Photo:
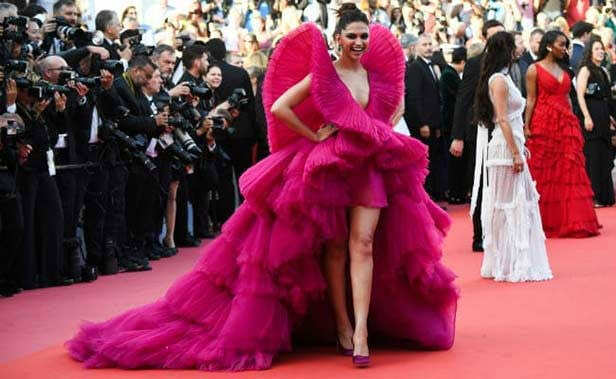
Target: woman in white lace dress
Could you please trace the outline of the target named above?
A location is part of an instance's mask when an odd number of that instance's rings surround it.
[[[545,241],[538,204],[539,196],[527,166],[524,146],[523,115],[525,100],[521,95],[508,73],[514,55],[515,45],[513,36],[506,32],[500,32],[491,37],[488,41],[482,63],[481,75],[476,93],[475,106],[475,114],[479,122],[485,125],[494,127],[491,141],[486,146],[483,180],[482,224],[484,236],[484,257],[480,276],[498,281],[520,282],[552,279],[552,275],[546,252]]]

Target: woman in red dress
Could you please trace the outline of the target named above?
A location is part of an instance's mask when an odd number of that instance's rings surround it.
[[[598,235],[599,225],[593,205],[593,194],[585,168],[585,159],[583,153],[583,139],[578,120],[573,113],[569,93],[571,86],[571,81],[565,58],[569,42],[566,36],[560,31],[550,31],[541,39],[538,62],[529,67],[526,78],[527,98],[525,129],[527,136],[527,147],[530,153],[529,167],[540,195],[539,202],[544,231],[548,238],[569,237],[580,238]]]

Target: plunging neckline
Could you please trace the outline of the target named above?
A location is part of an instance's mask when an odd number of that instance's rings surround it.
[[[340,81],[346,90],[347,93],[353,101],[356,104],[365,112],[368,108],[370,104],[372,91],[370,87],[370,76],[368,71],[366,69],[366,81],[367,79],[369,93],[368,94],[368,99],[366,103],[365,107],[354,97],[352,91],[342,79],[336,68],[336,67],[332,61],[332,66],[336,74],[337,79]]]
[[[562,74],[560,79],[557,79],[555,75],[549,70],[547,68],[543,67],[543,65],[539,63],[536,64],[541,67],[541,69],[545,71],[546,73],[560,84],[562,84],[564,79],[565,74],[566,76],[566,71],[561,69],[562,70]]]

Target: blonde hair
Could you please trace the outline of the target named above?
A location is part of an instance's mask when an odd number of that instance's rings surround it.
[[[268,62],[268,57],[263,53],[259,51],[257,51],[244,58],[244,67],[250,67],[252,66],[257,67],[264,70],[267,66]]]

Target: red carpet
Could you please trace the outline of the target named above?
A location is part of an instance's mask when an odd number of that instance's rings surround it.
[[[548,282],[515,284],[497,283],[479,278],[481,254],[470,253],[471,225],[467,215],[467,208],[454,208],[451,212],[455,220],[445,248],[445,261],[459,276],[457,283],[462,290],[458,313],[456,344],[449,352],[423,352],[373,349],[373,367],[366,370],[353,370],[349,358],[337,356],[332,349],[305,350],[282,356],[269,371],[232,374],[233,378],[382,378],[387,379],[410,378],[481,378],[510,379],[577,378],[616,378],[616,209],[600,209],[598,215],[604,227],[600,237],[581,240],[548,240],[548,251],[555,278]],[[194,371],[145,370],[141,371],[103,370],[85,370],[69,358],[61,344],[74,333],[80,320],[103,320],[129,307],[149,302],[162,294],[175,277],[189,269],[197,257],[197,249],[184,249],[178,256],[154,263],[152,272],[103,277],[94,283],[26,292],[0,301],[0,379],[50,378],[74,379],[91,378],[182,378],[232,377],[228,373],[206,373]]]

